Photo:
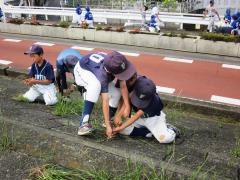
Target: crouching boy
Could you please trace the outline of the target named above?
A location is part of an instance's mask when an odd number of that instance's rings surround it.
[[[32,102],[38,97],[42,94],[46,105],[53,105],[58,102],[57,101],[56,90],[54,83],[55,79],[54,72],[52,65],[46,60],[43,57],[43,50],[41,46],[36,45],[32,45],[29,50],[24,53],[25,55],[29,55],[33,61],[34,62],[31,67],[29,74],[30,79],[29,77],[28,79],[24,80],[24,84],[25,84],[31,88],[22,96],[25,98],[29,101]]]
[[[163,105],[160,98],[156,92],[156,87],[154,83],[149,79],[144,76],[139,76],[135,83],[133,90],[130,94],[130,98],[131,104],[135,114],[133,115],[123,123],[119,122],[115,122],[116,125],[121,125],[113,129],[114,133],[119,133],[125,135],[136,136],[151,137],[152,135],[161,143],[170,143],[175,140],[176,136],[179,136],[179,131],[175,127],[171,125],[166,123],[166,116],[162,109],[163,109]],[[124,106],[119,109],[121,110]]]

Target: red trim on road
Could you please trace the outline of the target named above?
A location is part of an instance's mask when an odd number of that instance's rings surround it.
[[[240,99],[240,70],[235,69],[221,68],[222,64],[218,63],[202,61],[193,61],[193,63],[185,63],[169,61],[164,61],[162,56],[154,55],[147,55],[141,52],[139,57],[127,56],[127,57],[136,67],[139,73],[140,74],[148,76],[159,86],[167,87],[176,89],[174,94],[176,95],[209,101],[212,95],[222,96],[231,98]],[[24,40],[18,43],[4,41],[0,38],[0,59],[5,59],[13,62],[11,66],[22,69],[27,69],[32,63],[31,59],[23,54],[31,45],[37,41]],[[60,51],[66,48],[72,47],[73,45],[58,44],[58,43],[51,47],[47,46],[43,46],[45,52],[45,56],[55,67],[55,59]],[[101,49],[95,49],[91,52],[111,52],[111,50]],[[81,51],[81,54],[86,55],[91,51]]]

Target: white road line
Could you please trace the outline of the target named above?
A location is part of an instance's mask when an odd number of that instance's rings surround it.
[[[227,64],[222,64],[222,68],[226,68],[235,69],[240,69],[240,66]]]
[[[70,48],[80,50],[91,51],[95,49],[93,48],[83,47],[77,46],[73,46]]]
[[[137,57],[141,54],[136,53],[132,53],[119,51],[118,52],[124,55],[129,56]]]
[[[175,90],[174,88],[170,88],[158,86],[156,86],[157,92],[158,93],[165,93],[172,94],[176,91]]]
[[[211,97],[211,101],[220,102],[221,103],[225,103],[229,104],[236,105],[240,106],[240,99],[237,99],[225,97],[213,95]]]
[[[13,39],[5,39],[2,41],[15,42],[21,42],[23,40]]]
[[[13,61],[9,61],[0,59],[0,64],[7,65],[11,64],[12,62]]]
[[[164,57],[163,60],[170,61],[178,62],[187,63],[193,63],[193,60],[186,59],[182,59],[169,57]]]
[[[52,46],[56,44],[42,42],[37,42],[33,44],[35,44],[45,46]]]

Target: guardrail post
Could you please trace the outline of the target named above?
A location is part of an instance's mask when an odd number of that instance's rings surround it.
[[[45,14],[45,18],[48,22],[48,16],[49,15]],[[45,8],[44,8],[45,10],[47,9]]]
[[[183,30],[183,23],[180,23],[180,30]],[[181,15],[182,17],[184,16],[182,15]]]

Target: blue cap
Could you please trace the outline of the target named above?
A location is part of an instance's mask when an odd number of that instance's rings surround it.
[[[103,64],[107,71],[113,74],[117,79],[122,80],[127,80],[131,78],[136,72],[136,70],[133,64],[127,60],[125,56],[118,52],[114,51],[113,52],[108,54],[104,59]]]
[[[73,72],[73,70],[75,66],[80,60],[79,58],[73,55],[69,55],[65,57],[64,62],[64,63],[66,67],[68,72]]]
[[[238,14],[236,13],[232,15],[233,20],[237,20],[238,18]]]
[[[43,54],[43,48],[41,46],[33,44],[30,48],[28,48],[30,49],[23,53],[26,55],[29,54],[29,55],[34,54]]]
[[[90,11],[90,8],[88,7],[86,7],[86,11]]]
[[[231,14],[231,9],[227,8],[229,9],[226,9],[226,14],[229,15]]]
[[[153,81],[144,76],[140,76],[136,81],[134,87],[134,89],[130,95],[131,103],[135,106],[139,108],[146,108],[150,103],[155,96],[156,94],[156,86]]]

